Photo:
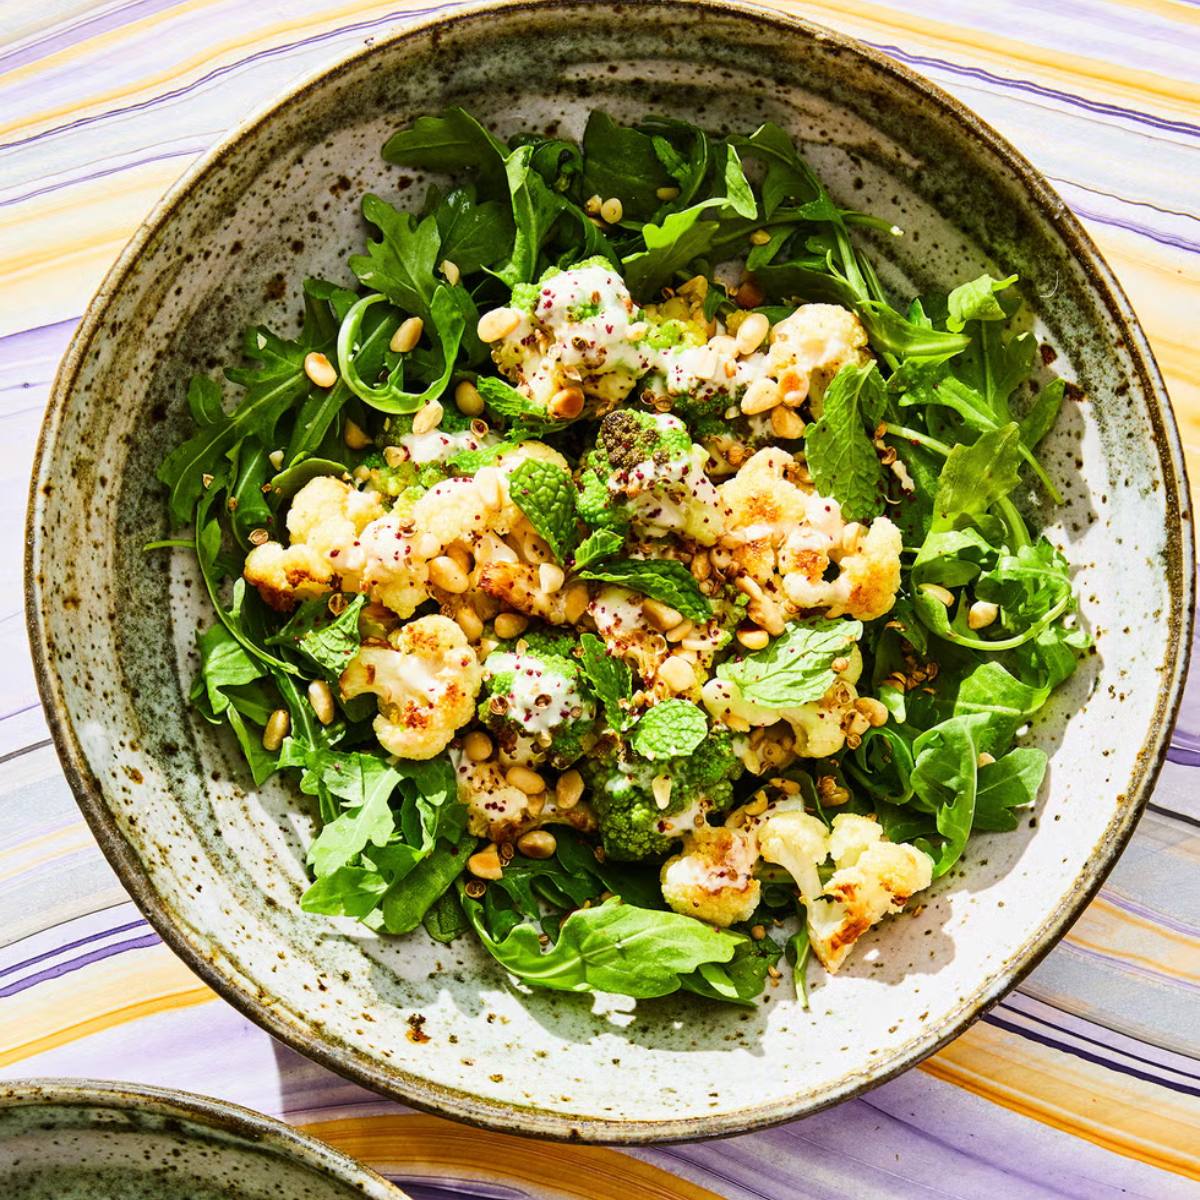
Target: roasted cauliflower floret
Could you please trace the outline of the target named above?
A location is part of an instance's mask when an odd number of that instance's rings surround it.
[[[607,585],[600,589],[591,602],[588,610],[596,626],[597,631],[611,654],[628,662],[643,679],[653,679],[668,656],[669,647],[665,637],[648,622],[643,606],[643,597],[617,585]]]
[[[663,896],[673,911],[724,927],[749,919],[759,904],[761,885],[753,874],[758,856],[754,836],[739,829],[705,827],[685,839],[683,851],[664,863],[660,877]]]
[[[472,762],[464,756],[455,755],[459,801],[468,807],[468,832],[477,837],[486,837],[496,843],[511,842],[528,830],[552,824],[567,825],[582,833],[595,833],[596,823],[594,812],[585,800],[560,809],[552,791],[533,796],[508,783],[503,766],[495,760]]]
[[[800,391],[806,394],[815,416],[820,416],[820,401],[828,384],[844,365],[870,362],[866,331],[855,313],[840,306],[825,304],[809,304],[802,306],[772,328],[770,346],[766,358],[766,373],[779,381],[784,393]]]
[[[887,914],[901,911],[911,896],[931,883],[932,865],[930,858],[911,844],[888,842],[876,820],[855,814],[836,815],[828,832],[817,818],[796,810],[768,814],[755,828],[760,853],[765,860],[783,866],[796,882],[806,909],[809,933],[814,952],[830,974],[838,970],[856,941]],[[831,855],[835,870],[823,886],[819,869]]]
[[[316,598],[331,591],[334,574],[327,561],[304,543],[286,547],[276,542],[270,541],[253,548],[247,556],[243,570],[245,581],[255,587],[266,604],[277,611],[286,612],[302,601]]]
[[[401,758],[430,759],[444,750],[459,729],[474,717],[475,700],[482,683],[482,669],[460,626],[443,616],[425,616],[395,630],[389,637],[390,646],[364,645],[339,679],[342,695],[348,699],[370,692],[378,696],[380,710],[374,722],[375,733],[385,749]]]

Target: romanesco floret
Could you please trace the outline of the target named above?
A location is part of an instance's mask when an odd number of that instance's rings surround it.
[[[585,759],[581,765],[599,823],[605,852],[614,859],[632,861],[664,856],[679,838],[704,824],[707,813],[724,811],[733,801],[733,783],[744,771],[729,735],[719,732],[710,734],[689,756],[653,762],[639,757],[625,744],[614,744],[602,754]]]
[[[573,660],[551,654],[538,654],[527,646],[519,651],[492,652],[483,664],[484,687],[478,707],[479,719],[493,732],[505,757],[522,762],[548,762],[557,769],[565,769],[585,752],[595,740],[595,704],[584,689],[578,667]]]

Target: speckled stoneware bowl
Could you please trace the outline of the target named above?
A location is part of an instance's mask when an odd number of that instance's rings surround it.
[[[405,1200],[405,1194],[372,1171],[321,1142],[305,1136],[282,1123],[226,1102],[179,1092],[111,1082],[49,1079],[0,1084],[0,1195],[6,1200],[363,1200]]]
[[[41,687],[65,768],[98,839],[140,905],[171,946],[223,996],[288,1044],[369,1087],[457,1118],[542,1136],[637,1142],[734,1133],[818,1109],[897,1073],[953,1037],[1042,957],[1094,892],[1128,837],[1157,772],[1182,684],[1191,610],[1192,552],[1183,465],[1167,399],[1144,338],[1105,263],[1057,196],[1009,145],[932,85],[841,36],[758,10],[722,3],[561,3],[469,9],[378,41],[286,95],[215,149],[168,195],[122,256],[85,317],[56,383],[37,462],[29,527],[29,616]],[[518,990],[465,939],[448,949],[416,937],[396,942],[297,909],[313,815],[308,803],[279,783],[255,792],[234,749],[186,711],[200,593],[188,553],[143,555],[139,547],[166,532],[165,500],[153,474],[164,452],[184,436],[184,384],[190,372],[233,360],[244,323],[293,324],[304,274],[345,277],[344,259],[364,237],[355,199],[362,191],[417,198],[421,182],[382,163],[378,148],[393,128],[447,104],[465,104],[505,133],[530,126],[578,130],[594,105],[625,115],[667,113],[745,132],[769,117],[796,134],[838,198],[893,219],[908,232],[887,248],[892,281],[918,287],[1017,271],[1041,336],[1087,397],[1068,404],[1047,455],[1069,504],[1046,518],[1073,563],[1097,649],[1031,734],[1053,757],[1043,800],[1016,834],[977,838],[958,870],[930,893],[920,911],[875,930],[836,979],[819,978],[808,1013],[781,986],[750,1012],[688,999],[638,1004]],[[406,1038],[412,1015],[422,1014],[429,1041]]]

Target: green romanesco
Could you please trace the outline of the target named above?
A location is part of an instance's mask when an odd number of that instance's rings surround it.
[[[601,754],[587,758],[580,767],[589,786],[591,804],[597,815],[605,853],[614,859],[628,861],[663,857],[684,834],[693,831],[709,812],[722,812],[733,803],[733,783],[745,770],[733,749],[733,737],[723,731],[710,734],[689,756],[653,762],[637,755],[624,743],[614,745]]]
[[[522,640],[520,649],[494,651],[483,663],[484,684],[478,707],[478,717],[495,736],[502,750],[514,759],[548,763],[557,769],[565,769],[583,755],[596,740],[596,710],[594,701],[585,690],[581,674],[573,659],[533,648],[527,638]],[[545,635],[535,640],[552,646],[558,640]]]

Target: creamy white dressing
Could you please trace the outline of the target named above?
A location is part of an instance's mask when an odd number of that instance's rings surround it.
[[[474,451],[499,441],[493,434],[481,439],[468,430],[452,433],[436,429],[421,434],[407,433],[399,439],[399,445],[405,449],[410,460],[419,465],[445,461],[461,452]]]
[[[518,723],[531,737],[551,733],[565,721],[573,719],[573,714],[584,714],[591,708],[574,681],[546,668],[538,657],[514,653],[497,653],[489,656],[485,664],[485,679],[509,672],[513,672],[513,682],[507,695],[509,703],[505,716]]]

